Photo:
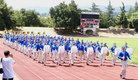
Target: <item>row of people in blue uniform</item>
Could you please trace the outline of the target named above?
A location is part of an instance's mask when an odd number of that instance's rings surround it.
[[[32,35],[18,34],[5,34],[4,41],[4,43],[9,45],[13,48],[20,51],[21,52],[22,52],[30,57],[32,53],[39,52],[37,51],[44,51],[44,47],[45,45],[49,45],[50,47],[50,51],[49,56],[52,57],[52,51],[54,51],[58,52],[59,45],[60,46],[64,46],[65,48],[66,53],[70,53],[71,49],[71,48],[74,44],[76,46],[78,50],[78,54],[75,54],[76,57],[80,56],[80,62],[82,62],[82,56],[85,60],[87,58],[86,53],[87,55],[87,48],[92,47],[94,52],[94,54],[90,55],[94,57],[91,60],[92,63],[93,61],[97,56],[97,58],[101,56],[101,55],[98,54],[102,52],[101,51],[102,47],[107,47],[108,49],[107,43],[99,43],[99,41],[95,42],[97,43],[90,41],[89,43],[88,41],[84,42],[83,40],[80,41],[79,39],[75,40],[72,38],[55,37],[55,36],[53,37],[45,35],[39,36],[41,35],[37,35],[31,34]],[[118,58],[121,59],[122,63],[122,67],[124,63],[123,61],[127,61],[127,59],[128,57],[131,61],[131,59],[130,55],[126,52],[127,47],[128,49],[127,43],[124,44],[126,45],[122,47],[122,51],[119,53]],[[115,65],[116,59],[117,57],[114,56],[115,50],[116,47],[117,49],[116,43],[113,43],[113,47],[111,47],[110,52],[112,53],[113,59],[113,65]],[[104,60],[100,62],[100,65],[102,65],[102,64],[106,58],[106,55],[99,60]],[[54,63],[57,58],[57,57],[55,54],[53,61]],[[119,75],[125,77],[126,72],[124,73],[122,73]],[[31,51],[28,55],[28,49],[32,50]],[[89,65],[89,64],[87,60],[86,64]],[[38,62],[41,62],[41,60],[38,60]],[[63,60],[63,63],[65,63],[65,60]],[[126,67],[124,68],[125,70],[126,71]],[[66,55],[63,57],[67,57]],[[42,53],[40,52],[37,54]],[[58,64],[61,65],[61,64],[62,63]],[[35,57],[34,60],[36,59]],[[82,55],[81,53],[82,51]],[[123,57],[125,58],[122,58]]]

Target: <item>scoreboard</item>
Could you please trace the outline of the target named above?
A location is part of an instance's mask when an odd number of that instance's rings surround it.
[[[99,28],[99,21],[100,23],[99,18],[99,13],[95,12],[81,12],[81,20],[80,18],[81,29],[84,29],[82,30],[86,32],[88,30],[93,30],[93,31],[97,29],[95,28]]]

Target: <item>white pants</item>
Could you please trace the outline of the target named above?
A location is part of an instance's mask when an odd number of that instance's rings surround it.
[[[84,51],[84,59],[88,58],[87,57],[87,53],[88,52]]]
[[[21,51],[23,54],[24,50],[24,45],[21,45]]]
[[[38,62],[41,62],[42,60],[43,55],[43,51],[42,50],[38,50]]]
[[[36,59],[36,54],[38,54],[38,50],[37,52],[35,48],[33,50],[33,59]]]
[[[103,54],[103,62],[105,62],[106,56],[106,54]]]
[[[69,54],[70,64],[74,64],[75,53],[70,53],[69,51]]]
[[[127,65],[127,61],[125,61],[121,60],[122,68],[121,73],[122,77],[126,77],[126,71]]]
[[[51,49],[49,53],[50,59],[52,56],[52,54]]]
[[[48,53],[44,52],[43,56],[44,58],[44,65],[46,65],[46,62]]]
[[[17,49],[17,44],[19,43],[15,42],[14,45],[14,49]]]
[[[104,59],[105,55],[100,53],[100,64],[102,64],[103,63],[105,58]]]
[[[27,52],[28,57],[30,57],[32,53],[32,51],[31,47],[27,47],[28,51]]]
[[[82,59],[83,51],[79,51],[80,58],[80,62],[82,62]]]
[[[87,54],[87,62],[89,65],[89,60],[93,61],[94,59],[94,53],[92,54],[88,53],[90,54]]]
[[[23,52],[26,56],[27,52],[27,48],[24,44],[23,48]]]
[[[22,52],[21,51],[21,46],[22,48],[21,44],[18,44],[18,51]]]
[[[56,50],[52,50],[53,56],[53,58],[52,56],[54,63],[57,58],[57,51]]]
[[[62,58],[64,63],[65,62],[65,58],[67,58],[63,56],[65,56],[65,52],[64,54],[60,53],[58,53],[58,64],[62,64],[61,63]]]
[[[111,53],[113,58],[112,63],[113,64],[117,63],[116,62],[116,57],[114,53]]]
[[[67,53],[69,52],[65,51],[65,53],[63,55],[63,62],[65,62]]]

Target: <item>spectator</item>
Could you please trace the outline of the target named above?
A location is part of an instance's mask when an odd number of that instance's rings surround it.
[[[13,57],[12,53],[11,55],[9,51],[5,51],[4,53],[5,57],[1,59],[2,64],[3,68],[3,80],[13,80],[14,76],[13,67],[13,63],[15,62],[13,58]]]

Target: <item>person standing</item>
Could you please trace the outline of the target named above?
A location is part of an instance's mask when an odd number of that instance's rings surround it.
[[[110,50],[112,57],[113,57],[112,64],[115,65],[116,61],[115,48],[117,48],[116,43],[113,43],[113,45]]]
[[[118,58],[121,59],[122,69],[120,75],[121,78],[126,79],[126,75],[127,61],[129,57],[131,64],[132,62],[131,58],[128,52],[126,51],[125,46],[122,46],[122,50],[119,54]]]
[[[11,55],[9,51],[5,51],[4,53],[5,57],[1,59],[3,70],[3,79],[1,80],[13,80],[14,78],[13,64],[14,62],[15,64],[15,59],[14,61],[13,57],[12,53]]]

